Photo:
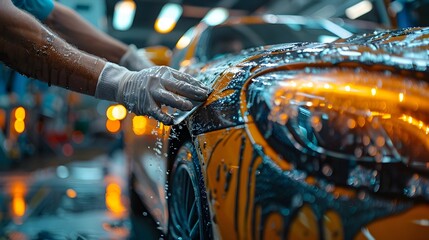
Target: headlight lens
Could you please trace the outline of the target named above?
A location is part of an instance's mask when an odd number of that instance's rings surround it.
[[[297,168],[304,170],[312,175],[322,176],[342,185],[367,188],[379,192],[409,193],[408,188],[413,179],[422,179],[423,183],[429,173],[429,86],[424,82],[386,72],[371,72],[361,69],[357,70],[339,69],[315,69],[296,71],[278,71],[255,78],[248,91],[248,109],[259,129],[270,145],[274,148]],[[429,184],[426,193],[419,194],[429,197]]]

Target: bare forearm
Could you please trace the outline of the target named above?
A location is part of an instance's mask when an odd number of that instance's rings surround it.
[[[97,81],[105,62],[96,57],[77,50],[39,23],[36,19],[14,7],[9,0],[0,0],[0,60],[21,73],[34,78],[79,92],[87,94],[94,95]]]
[[[127,50],[127,45],[113,38],[92,26],[74,11],[67,7],[55,1],[54,9],[45,22],[48,26],[63,37],[68,42],[74,45],[78,48],[84,51],[106,59],[117,64]]]

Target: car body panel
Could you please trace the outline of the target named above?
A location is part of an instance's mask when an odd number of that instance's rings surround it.
[[[387,31],[357,36],[331,43],[290,43],[255,48],[203,62],[198,56],[200,38],[207,27],[199,26],[181,59],[176,60],[183,70],[214,89],[207,101],[186,119],[185,123],[163,132],[160,142],[165,144],[180,143],[175,131],[188,131],[197,152],[205,184],[210,211],[214,239],[359,239],[374,237],[409,236],[422,240],[427,234],[425,225],[428,214],[429,185],[425,155],[429,150],[427,136],[428,132],[429,32],[428,28]],[[159,157],[164,158],[169,146],[164,146]],[[134,153],[135,158],[141,155],[141,149]],[[143,142],[133,147],[145,146]]]
[[[417,49],[401,51],[406,53],[417,52],[414,64],[399,58],[395,59],[395,54],[388,53],[392,61],[382,65],[386,59],[374,58],[368,55],[372,52],[365,46],[353,46],[357,52],[367,53],[363,61],[345,50],[347,45],[340,44],[336,46],[316,45],[302,47],[301,49],[311,49],[311,54],[307,54],[307,59],[296,57],[285,58],[288,50],[294,54],[300,51],[300,48],[276,47],[274,51],[267,50],[265,55],[261,54],[239,63],[235,68],[228,68],[221,77],[214,92],[223,95],[229,84],[235,80],[231,75],[235,76],[245,84],[247,79],[249,84],[259,80],[250,73],[252,70],[245,71],[237,66],[257,66],[256,72],[263,72],[265,77],[274,71],[300,69],[306,68],[309,78],[302,74],[294,78],[288,76],[288,81],[298,80],[293,84],[301,84],[297,88],[304,88],[307,84],[311,84],[310,94],[314,95],[318,92],[315,84],[318,80],[321,89],[325,89],[326,85],[322,78],[329,79],[328,91],[317,97],[324,99],[326,105],[330,104],[337,105],[348,101],[355,104],[356,109],[362,108],[362,103],[373,101],[379,101],[384,109],[389,108],[389,114],[402,116],[406,109],[411,109],[418,105],[420,113],[424,113],[427,106],[427,93],[426,84],[414,85],[407,87],[402,82],[414,81],[403,76],[413,76],[420,80],[427,79],[427,74],[421,66],[427,66],[427,61],[418,57],[422,50],[419,45]],[[212,209],[217,221],[223,224],[214,224],[215,231],[224,239],[247,239],[258,233],[251,231],[257,229],[256,222],[247,222],[254,218],[259,206],[253,198],[262,197],[267,189],[254,189],[255,179],[265,167],[262,160],[265,154],[261,156],[252,158],[252,152],[257,152],[252,146],[265,146],[271,154],[265,157],[272,163],[277,159],[276,169],[291,171],[291,166],[278,156],[277,152],[269,148],[272,144],[265,142],[266,137],[261,136],[259,131],[255,129],[251,116],[244,114],[248,112],[247,107],[249,103],[246,99],[246,86],[238,87],[236,91],[241,91],[240,95],[241,111],[242,117],[246,123],[246,129],[254,129],[246,131],[240,127],[231,127],[224,130],[213,131],[209,128],[208,133],[203,133],[196,136],[196,147],[201,150],[202,159],[206,159],[206,162],[202,162],[202,166],[206,166],[206,185]],[[359,200],[358,193],[347,189],[344,202],[335,198],[343,197],[340,190],[329,196],[322,197],[314,192],[314,199],[325,199],[316,204],[327,213],[316,216],[306,207],[289,211],[297,211],[297,215],[304,215],[311,219],[316,218],[316,223],[328,215],[336,216],[338,224],[333,226],[344,226],[344,237],[349,238],[354,237],[361,227],[367,225],[372,220],[407,210],[410,203],[405,201],[401,204],[393,204],[389,201],[382,201],[376,197],[370,197],[370,201],[364,197],[365,201]],[[299,175],[294,183],[283,184],[287,186],[299,185],[288,196],[278,196],[283,204],[289,201],[301,191],[303,196],[309,196],[309,186],[306,179],[302,179],[302,185],[298,184]],[[362,101],[371,94],[371,90],[384,78],[383,86],[378,89],[378,100]],[[310,70],[312,65],[320,68],[347,69],[331,72],[326,76],[318,76],[319,72]],[[409,95],[409,104],[403,103],[399,111],[395,107],[400,101],[398,93],[405,90]],[[379,213],[368,216],[363,215],[354,221],[342,222],[357,215],[355,211],[375,211]],[[270,62],[265,65],[275,64],[275,69],[264,68],[264,63],[259,62],[256,64],[248,62],[262,60],[266,55],[270,55]],[[290,236],[304,232],[301,230],[294,230],[300,226],[294,219],[291,224]],[[220,114],[208,106],[216,101],[209,99],[207,103],[200,111],[214,112],[216,116]],[[202,118],[198,119],[198,111],[188,121],[189,126],[196,122],[208,122]],[[388,44],[404,41],[404,37],[396,36],[396,40],[389,39]],[[355,210],[350,212],[346,210],[350,200],[354,202]],[[281,64],[286,58],[288,63],[282,65],[273,63],[273,59],[281,59]],[[318,49],[328,50],[334,57],[323,55]],[[235,219],[231,218],[230,213],[224,209],[235,209]],[[269,221],[273,218],[270,214],[262,218],[261,222]],[[275,78],[266,77],[265,82],[274,82]],[[375,105],[373,111],[381,111],[380,106]],[[384,55],[383,51],[378,50],[374,55]],[[358,76],[353,78],[357,67],[359,67]],[[259,141],[256,145],[253,137],[254,133]],[[223,77],[227,79],[228,84],[222,84]],[[401,72],[402,75],[395,76],[394,71]],[[282,57],[272,57],[272,52]],[[211,98],[222,99],[212,94]],[[238,156],[231,159],[227,159],[227,156]],[[249,169],[244,174],[240,169]],[[287,85],[288,90],[291,91],[292,85]],[[226,105],[234,101],[227,99]],[[376,73],[384,70],[390,73]],[[355,92],[348,90],[347,86],[351,87]],[[422,135],[421,131],[417,131],[416,135]],[[423,144],[427,141],[420,137]],[[271,173],[266,179],[276,174]],[[327,233],[328,225],[323,232]],[[352,108],[349,104],[345,109]],[[257,91],[256,95],[263,95]],[[286,96],[282,92],[279,96]],[[265,234],[274,234],[261,231]],[[319,235],[322,231],[313,234]],[[405,63],[401,66],[398,62]],[[243,74],[248,78],[242,78]],[[404,121],[400,117],[398,121]],[[304,193],[301,189],[307,189]],[[198,126],[199,130],[205,131]],[[277,190],[270,187],[273,191]],[[423,61],[424,65],[419,62]],[[365,48],[364,50],[357,48]],[[419,36],[418,38],[425,39]],[[227,233],[226,235],[220,233]]]

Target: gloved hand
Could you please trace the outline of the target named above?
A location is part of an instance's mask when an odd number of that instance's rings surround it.
[[[128,110],[133,112],[138,115],[146,115],[151,116],[167,125],[172,125],[174,120],[172,116],[162,111],[160,106],[165,105],[185,111],[191,110],[193,106],[191,100],[203,102],[208,96],[210,90],[189,75],[165,66],[157,66],[148,68],[138,72],[130,71],[123,67],[108,62],[104,67],[99,77],[95,94],[96,98],[113,101],[123,104]]]
[[[134,71],[139,71],[143,69],[155,66],[155,64],[151,62],[149,58],[145,55],[145,52],[141,50],[139,52],[135,45],[129,45],[127,52],[123,55],[119,62],[119,65],[123,66],[128,69]]]

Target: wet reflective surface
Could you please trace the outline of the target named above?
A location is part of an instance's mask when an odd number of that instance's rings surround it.
[[[247,106],[270,144],[299,169],[303,169],[310,174],[317,172],[322,176],[338,184],[359,188],[368,188],[375,192],[393,193],[410,197],[421,197],[428,198],[426,183],[427,163],[428,106],[428,81],[427,69],[429,65],[427,48],[428,42],[426,38],[429,29],[418,29],[376,33],[361,37],[355,37],[340,43],[323,46],[306,46],[291,53],[299,58],[288,58],[288,48],[279,51],[276,62],[281,62],[283,57],[291,61],[283,67],[290,70],[278,70],[263,74],[251,80],[249,99]],[[267,66],[265,55],[256,60]],[[306,61],[308,66],[289,65]]]
[[[427,220],[429,189],[427,156],[429,152],[428,143],[428,106],[429,28],[416,28],[366,34],[332,43],[301,43],[283,44],[246,50],[237,55],[227,55],[222,59],[188,66],[187,70],[215,89],[205,104],[188,118],[188,127],[196,138],[194,145],[202,157],[201,164],[206,182],[201,191],[207,191],[211,213],[214,235],[238,238],[265,237],[271,239],[289,237],[296,238],[325,235],[348,239],[380,238],[387,239],[397,236],[425,239],[428,229],[421,224]],[[398,224],[398,228],[388,234],[385,230],[389,224]]]
[[[130,217],[127,185],[124,158],[122,152],[117,152],[110,156],[102,154],[90,160],[78,161],[52,167],[43,167],[30,171],[16,170],[0,173],[0,239],[141,239],[143,235],[150,239],[158,239],[144,221],[149,220],[142,217]]]
[[[168,181],[169,219],[175,224],[168,229],[184,239],[200,230],[200,234],[212,231],[214,238],[249,239],[282,239],[288,237],[293,239],[323,236],[327,239],[391,239],[397,236],[401,238],[426,239],[429,233],[427,225],[429,190],[427,155],[429,151],[427,140],[429,119],[428,84],[429,28],[374,33],[332,43],[289,43],[243,50],[238,55],[227,55],[209,62],[195,63],[194,59],[184,59],[184,70],[214,89],[207,101],[185,120],[185,124],[172,127],[169,142],[158,150],[157,158],[164,158],[167,167],[171,163]],[[131,148],[133,161],[138,166],[144,166],[143,156],[147,153],[141,147],[149,142],[129,134],[127,146]],[[189,148],[185,158],[178,157],[182,148]],[[156,195],[142,191],[138,195],[148,198]],[[139,184],[147,184],[144,174],[140,173]],[[399,227],[387,232],[392,224]],[[159,192],[165,193],[162,181]],[[196,217],[202,225],[193,224]],[[139,167],[134,167],[133,171],[138,174]],[[182,166],[187,170],[182,172],[178,166]],[[183,209],[175,206],[186,206],[193,205]],[[159,127],[152,127],[154,133]]]

